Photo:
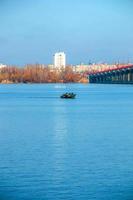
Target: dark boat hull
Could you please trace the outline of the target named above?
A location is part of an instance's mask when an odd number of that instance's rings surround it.
[[[76,94],[71,93],[68,93],[61,95],[60,98],[67,99],[74,99],[76,96]]]

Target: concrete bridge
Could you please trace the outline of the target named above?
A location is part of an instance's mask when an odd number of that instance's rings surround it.
[[[119,68],[119,66],[113,69],[109,69],[104,71],[98,72],[96,72],[88,74],[89,76],[89,82],[92,83],[99,83],[116,84],[133,84],[133,65],[128,65],[126,66],[120,66]]]

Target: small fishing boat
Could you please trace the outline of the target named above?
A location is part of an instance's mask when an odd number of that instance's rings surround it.
[[[72,93],[65,93],[61,95],[60,98],[70,99],[74,99],[76,96],[76,94]]]

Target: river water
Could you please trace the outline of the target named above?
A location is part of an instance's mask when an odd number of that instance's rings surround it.
[[[43,84],[23,85],[0,85],[0,200],[95,200],[133,200],[133,85],[126,85],[68,84]],[[59,96],[65,91],[71,91],[77,93],[77,98],[73,100],[60,99]]]

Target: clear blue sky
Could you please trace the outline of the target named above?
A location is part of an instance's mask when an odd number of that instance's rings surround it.
[[[118,61],[125,62],[129,60],[133,62],[133,0],[20,0],[0,0],[0,62],[10,64],[23,65],[27,63],[52,63],[52,56],[57,51],[64,51],[67,55],[68,64],[76,64],[81,62],[88,63],[90,60],[96,62],[113,62]]]

